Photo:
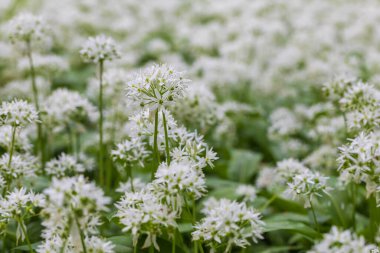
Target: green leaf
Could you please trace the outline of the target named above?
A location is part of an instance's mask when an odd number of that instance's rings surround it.
[[[132,238],[130,235],[126,235],[124,236],[115,236],[107,238],[107,240],[112,242],[115,246],[114,251],[117,253],[124,253],[133,252],[133,245]]]
[[[21,245],[19,246],[18,246],[14,248],[13,249],[13,250],[28,251],[29,251],[29,246],[27,245]],[[32,248],[36,250],[37,248],[40,244],[40,242],[36,242],[36,243],[31,244]]]
[[[282,219],[279,215],[272,218],[268,218],[263,221],[266,223],[264,230],[264,232],[269,232],[281,230],[287,230],[301,234],[307,238],[311,241],[315,240],[313,239],[321,238],[321,234],[319,233],[308,225],[304,224],[303,222],[291,220],[288,220],[288,217],[284,216]]]
[[[178,225],[178,229],[180,233],[188,233],[192,231],[193,229],[192,224],[190,223],[181,223],[179,224]]]
[[[233,150],[231,156],[231,160],[229,164],[228,171],[228,178],[240,182],[249,182],[249,181],[255,173],[257,173],[262,156],[260,154],[247,150]]]

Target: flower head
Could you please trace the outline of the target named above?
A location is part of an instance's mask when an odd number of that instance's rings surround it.
[[[165,108],[175,102],[179,98],[181,98],[186,87],[187,80],[183,78],[183,74],[174,70],[171,66],[165,65],[154,65],[136,74],[133,80],[129,82],[126,90],[128,98],[134,101],[142,107],[147,107],[153,110],[163,107]]]
[[[202,212],[207,216],[195,225],[195,230],[192,234],[193,240],[199,240],[205,242],[214,250],[222,244],[226,244],[226,250],[223,252],[229,252],[229,250],[234,245],[245,248],[244,247],[250,245],[249,239],[252,239],[256,243],[258,239],[262,239],[263,228],[264,224],[261,220],[261,215],[245,204],[225,199],[222,199],[218,201],[214,200],[210,202]]]
[[[38,121],[38,114],[35,109],[34,106],[23,100],[17,100],[17,99],[10,102],[3,102],[0,108],[0,123],[5,125],[9,125],[15,127],[23,127],[35,122]]]
[[[23,13],[10,20],[7,26],[8,36],[12,43],[20,41],[28,42],[35,41],[41,41],[45,37],[48,30],[47,26],[45,22],[42,17],[33,15],[29,13]]]
[[[85,62],[92,62],[97,63],[107,61],[111,61],[115,59],[120,57],[120,53],[118,48],[116,45],[115,41],[111,38],[104,35],[100,35],[95,37],[89,37],[80,51],[80,54]]]

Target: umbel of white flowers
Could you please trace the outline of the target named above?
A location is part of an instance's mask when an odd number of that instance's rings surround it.
[[[46,24],[42,17],[33,15],[29,13],[22,13],[17,16],[11,20],[9,22],[6,26],[6,31],[7,29],[8,36],[12,43],[21,42],[26,42],[39,41],[44,40],[46,36],[49,29]]]
[[[112,61],[112,60],[120,57],[120,53],[119,49],[116,45],[115,41],[111,38],[104,35],[100,35],[95,37],[89,37],[85,43],[80,51],[80,55],[81,55],[84,61],[96,63],[107,61]]]

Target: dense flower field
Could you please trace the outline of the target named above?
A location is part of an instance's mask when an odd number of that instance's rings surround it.
[[[126,252],[219,253],[373,253],[380,252],[380,123],[380,2],[376,0],[161,0],[0,0],[0,252],[75,253],[122,253]]]

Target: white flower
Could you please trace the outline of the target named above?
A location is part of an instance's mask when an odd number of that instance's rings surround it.
[[[302,129],[302,126],[296,116],[293,112],[286,108],[279,108],[272,112],[270,116],[270,123],[271,125],[268,131],[269,131],[270,136],[275,137],[273,138],[279,137],[288,136],[293,134]]]
[[[337,160],[339,165],[338,170],[341,174],[342,179],[347,182],[353,181],[359,183],[365,180],[367,174],[376,176],[376,169],[379,162],[380,149],[379,146],[379,137],[373,133],[367,134],[363,132],[353,139],[349,139],[350,143],[339,148],[339,152],[340,154]]]
[[[104,196],[104,192],[93,183],[88,182],[82,175],[75,177],[58,179],[53,178],[51,186],[43,191],[47,199],[43,206],[42,217],[45,218],[41,224],[45,227],[42,236],[47,239],[55,235],[62,236],[67,233],[69,228],[69,234],[75,238],[79,238],[79,229],[87,236],[97,232],[97,226],[101,225],[100,216],[100,212],[104,211],[108,211],[107,205],[111,202],[110,198]],[[79,228],[73,221],[78,218]]]
[[[261,189],[261,188],[265,188],[269,187],[274,184],[273,176],[275,172],[274,169],[275,168],[262,168],[264,169],[260,170],[258,177],[256,181],[256,186]]]
[[[263,228],[264,224],[259,217],[262,216],[251,208],[247,207],[245,203],[239,203],[225,199],[222,199],[218,201],[214,200],[211,205],[210,204],[203,211],[206,216],[200,222],[195,225],[195,230],[192,234],[193,240],[199,240],[206,243],[214,250],[221,245],[226,245],[225,253],[229,251],[233,245],[244,248],[250,244],[249,239],[251,239],[256,243],[258,239],[262,239]]]
[[[124,197],[116,204],[118,210],[116,216],[124,227],[122,232],[131,232],[133,237],[133,244],[136,245],[139,237],[143,234],[147,234],[147,238],[144,244],[144,247],[149,247],[152,243],[155,248],[159,249],[158,245],[156,241],[156,236],[161,234],[164,228],[169,229],[177,226],[175,221],[176,217],[176,213],[172,211],[169,207],[161,203],[155,195],[144,190],[140,192],[130,193],[126,193]]]
[[[28,134],[27,129],[19,129],[16,133],[15,139],[14,142],[14,146],[16,150],[28,151],[30,150],[32,145],[31,144],[27,134]],[[3,125],[5,126],[0,126],[0,146],[4,148],[4,149],[8,149],[10,147],[12,140],[12,127],[8,125]]]
[[[42,17],[33,15],[28,13],[22,13],[17,16],[10,21],[7,26],[7,30],[9,38],[13,43],[20,41],[30,42],[33,41],[40,41],[44,39],[47,33],[48,29],[46,24]]]
[[[26,178],[35,177],[37,171],[39,167],[38,160],[37,158],[29,154],[13,154],[10,166],[8,166],[9,160],[9,155],[10,154],[6,153],[0,157],[0,171],[6,175],[9,177],[16,179],[22,178]]]
[[[113,250],[115,246],[109,241],[106,241],[100,238],[95,236],[93,236],[85,238],[86,250],[87,248],[88,252],[101,253],[112,253],[115,251]]]
[[[132,192],[132,185],[133,183],[133,188],[135,192],[138,192],[142,190],[146,185],[146,183],[141,180],[143,179],[136,177],[138,178],[133,178],[133,181],[131,185],[131,181],[130,177],[126,182],[120,182],[119,187],[115,190],[118,192],[123,193]]]
[[[134,79],[129,82],[126,90],[127,98],[133,100],[142,107],[149,107],[152,111],[158,108],[164,107],[165,108],[172,104],[177,100],[182,97],[188,80],[184,79],[182,73],[176,71],[171,67],[167,65],[154,65],[141,71],[135,75]]]
[[[316,244],[314,246],[311,250],[307,251],[307,253],[368,253],[373,251],[370,251],[377,247],[374,245],[366,244],[365,240],[362,236],[358,236],[349,230],[345,230],[343,231],[334,226],[333,226],[330,232],[325,234],[324,235],[322,240]]]
[[[116,150],[112,150],[112,156],[114,160],[119,162],[123,164],[123,165],[135,163],[139,164],[142,168],[144,166],[144,162],[149,156],[151,152],[146,148],[146,143],[142,142],[141,138],[132,138],[129,140],[125,140],[124,142],[117,144]]]
[[[86,169],[83,164],[79,163],[77,159],[73,156],[62,153],[59,157],[48,162],[47,163],[45,167],[45,170],[48,175],[59,177],[62,177],[66,175],[74,175],[79,173],[83,173]]]
[[[287,189],[284,194],[287,196],[304,201],[304,207],[307,208],[311,207],[311,203],[315,196],[322,197],[322,192],[328,192],[329,188],[327,184],[328,177],[323,176],[317,172],[313,172],[309,170],[306,170],[301,173],[293,175],[293,177],[287,184]]]
[[[75,91],[71,91],[67,89],[60,88],[54,91],[50,96],[46,98],[43,104],[43,109],[46,113],[45,118],[46,123],[54,126],[65,127],[73,121],[76,122],[84,122],[89,121],[94,122],[97,118],[97,110],[86,98],[82,97],[79,93]]]
[[[155,180],[151,183],[152,191],[161,199],[162,199],[175,210],[179,211],[183,204],[183,198],[190,197],[196,199],[198,199],[204,195],[206,191],[205,179],[203,172],[197,169],[196,165],[189,161],[183,161],[179,162],[173,161],[169,166],[165,163],[162,163],[155,174]]]
[[[279,162],[277,162],[275,175],[277,179],[283,182],[287,182],[290,180],[292,180],[293,176],[297,174],[301,174],[308,170],[308,168],[306,167],[300,162],[292,158],[288,159],[286,159]]]
[[[2,102],[0,109],[0,124],[10,125],[14,127],[23,127],[38,121],[38,114],[35,109],[34,106],[23,100],[14,100],[10,102]]]
[[[111,61],[115,59],[120,57],[120,52],[113,39],[105,36],[106,35],[100,35],[95,37],[89,37],[85,43],[80,51],[80,54],[84,61],[97,63],[107,61]]]
[[[256,188],[250,185],[239,185],[235,192],[237,195],[243,197],[243,201],[250,201],[252,202],[256,197]]]

